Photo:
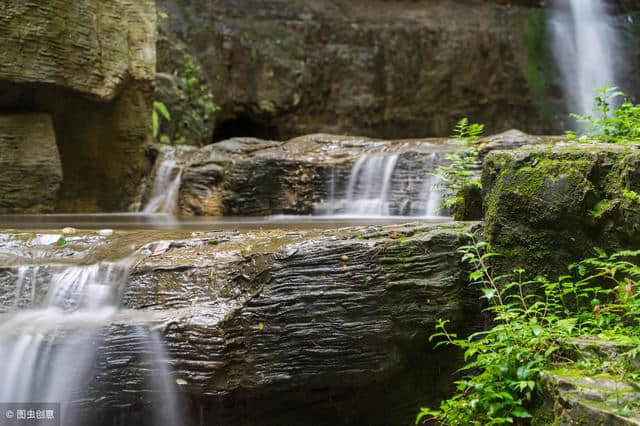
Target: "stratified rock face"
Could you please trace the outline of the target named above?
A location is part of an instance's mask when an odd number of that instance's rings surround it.
[[[52,115],[56,139],[65,177],[57,201],[57,210],[125,210],[146,167],[144,153],[150,138],[150,124],[155,68],[156,10],[153,0],[119,0],[106,2],[95,0],[72,1],[48,0],[35,2],[5,2],[0,9],[0,56],[4,59],[0,72],[0,107],[4,111],[29,111],[46,112]]]
[[[267,141],[249,138],[236,138],[207,146],[196,152],[188,162],[183,173],[180,195],[180,205],[183,213],[188,214],[217,216],[224,215],[310,214],[329,207],[325,205],[332,200],[346,200],[354,163],[365,158],[387,158],[394,157],[389,181],[388,200],[392,215],[410,215],[406,199],[419,203],[422,196],[431,189],[427,184],[437,165],[444,160],[445,153],[461,148],[448,139],[431,139],[388,141],[331,135],[317,134],[300,137],[284,142]],[[370,179],[381,179],[385,172],[382,165]],[[345,205],[333,205],[340,212],[344,212]]]
[[[640,155],[637,147],[608,144],[572,144],[563,143],[553,146],[526,147],[510,151],[496,151],[486,157],[482,178],[484,194],[485,236],[492,249],[506,255],[494,261],[508,272],[515,266],[521,266],[536,274],[545,273],[562,274],[569,263],[594,254],[593,247],[599,247],[609,251],[624,248],[636,248],[640,240]]]
[[[429,202],[439,204],[439,200],[430,198],[434,191],[446,194],[447,186],[435,177],[437,167],[447,163],[447,153],[466,148],[465,144],[446,138],[406,140],[384,140],[321,134],[314,134],[279,142],[248,138],[235,138],[207,146],[191,153],[185,165],[180,193],[180,208],[184,215],[244,215],[344,213],[349,204],[348,193],[365,194],[364,181],[381,180],[387,172],[389,176],[385,201],[390,215],[425,216]],[[516,130],[484,138],[477,142],[481,160],[494,149],[511,149],[526,145],[557,143],[560,138],[532,136]],[[368,170],[366,160],[374,160],[381,159],[375,168]],[[477,199],[469,203],[469,209],[481,203],[479,194],[474,194]],[[370,191],[369,197],[374,198],[379,185]],[[479,175],[481,167],[480,161],[475,169]],[[468,212],[467,218],[478,216]]]
[[[283,139],[315,132],[341,133],[389,138],[422,137],[428,135],[447,136],[460,116],[468,116],[487,125],[489,131],[498,131],[518,127],[533,133],[550,133],[554,128],[554,112],[561,100],[547,89],[553,84],[551,57],[547,52],[545,10],[537,7],[538,1],[497,1],[465,2],[445,0],[423,2],[360,0],[317,1],[309,0],[254,1],[250,0],[193,1],[161,0],[158,7],[169,15],[162,25],[165,33],[186,43],[202,64],[214,93],[214,101],[223,107],[217,116],[215,140],[238,136]],[[162,43],[159,52],[161,71],[171,73],[181,65],[173,62],[171,43]]]
[[[6,2],[0,12],[0,36],[3,65],[0,71],[0,80],[27,83],[47,83],[90,94],[102,99],[111,100],[120,92],[119,88],[130,80],[152,80],[155,73],[154,64],[155,23],[153,1],[119,0],[105,2],[90,0],[68,1],[62,0],[48,0],[35,2]]]
[[[421,224],[357,227],[326,231],[186,232],[116,232],[112,237],[70,235],[64,248],[55,245],[56,234],[29,239],[26,233],[0,236],[0,257],[14,255],[0,270],[0,304],[5,308],[14,309],[16,266],[31,262],[29,252],[40,251],[36,303],[46,291],[43,277],[71,259],[75,263],[116,256],[125,248],[143,246],[122,298],[123,311],[96,341],[96,369],[88,397],[82,401],[98,417],[81,424],[109,424],[125,410],[129,419],[139,418],[141,424],[149,424],[144,405],[163,396],[150,393],[148,377],[167,374],[145,360],[149,354],[147,327],[158,324],[174,374],[167,380],[177,383],[187,404],[183,417],[186,425],[212,424],[249,425],[412,424],[418,406],[432,404],[451,387],[451,374],[458,364],[458,356],[448,351],[434,351],[427,339],[439,317],[452,319],[452,327],[461,331],[474,327],[477,298],[466,290],[465,273],[456,251],[474,225],[449,223],[438,225]],[[31,288],[26,284],[23,291],[27,298]]]
[[[37,211],[38,210],[52,210],[62,179],[62,169],[51,118],[48,114],[17,114],[13,115],[0,115],[0,211],[10,212],[16,209]]]

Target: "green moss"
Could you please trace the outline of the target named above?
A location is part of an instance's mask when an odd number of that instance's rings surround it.
[[[552,61],[548,46],[547,21],[546,10],[542,9],[535,9],[528,11],[517,20],[518,25],[522,28],[522,38],[523,46],[526,57],[526,64],[524,69],[524,73],[535,102],[545,118],[551,118],[553,111],[546,101],[546,94],[549,78],[546,73],[550,68]]]
[[[605,199],[600,201],[599,201],[593,209],[589,212],[594,218],[598,219],[602,217],[606,212],[610,210],[613,205],[615,205],[615,201]]]

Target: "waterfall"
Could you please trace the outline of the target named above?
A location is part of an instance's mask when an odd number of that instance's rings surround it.
[[[49,284],[45,299],[39,307],[28,306],[6,315],[0,325],[0,375],[2,382],[0,389],[0,403],[60,403],[62,412],[57,413],[64,425],[80,425],[73,402],[81,401],[90,396],[85,394],[92,379],[97,375],[96,360],[99,356],[98,343],[104,336],[107,327],[115,318],[134,258],[128,258],[117,262],[104,262],[83,266],[47,266],[55,272],[48,271],[49,276],[45,276],[42,266],[21,266],[17,268],[16,281],[16,307],[24,289],[29,289],[34,295],[36,285]],[[166,378],[158,384],[156,376],[149,380],[152,388],[170,400],[162,404],[172,425],[177,421],[175,393]],[[163,364],[164,368],[155,368],[161,376],[169,376],[162,342],[152,334],[149,338],[149,353],[156,354],[150,362],[154,365]]]
[[[554,0],[553,14],[549,22],[553,44],[553,53],[563,75],[564,86],[568,97],[568,106],[570,111],[581,114],[588,114],[592,112],[595,89],[603,87],[607,84],[616,84],[616,77],[615,61],[619,54],[617,50],[619,44],[618,35],[611,15],[604,0]]]
[[[360,156],[352,165],[347,178],[337,167],[331,169],[329,180],[328,200],[316,206],[316,213],[323,215],[335,215],[355,217],[378,217],[393,216],[436,217],[442,196],[440,179],[432,174],[441,160],[440,152],[418,155],[414,158],[404,158],[397,154],[387,153]]]
[[[147,201],[141,210],[146,213],[174,213],[176,209],[181,181],[182,169],[179,165],[177,160],[172,156],[172,151],[167,151],[159,155],[152,176],[153,183],[151,187],[151,191],[148,196]]]
[[[347,190],[346,199],[346,208],[345,213],[349,215],[378,216],[386,216],[390,215],[390,211],[387,199],[391,183],[391,179],[397,160],[397,155],[379,155],[375,156],[364,156],[357,160],[353,167]]]

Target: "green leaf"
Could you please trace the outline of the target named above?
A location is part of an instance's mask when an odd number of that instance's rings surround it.
[[[535,337],[539,336],[542,333],[543,329],[538,325],[533,325],[531,328],[532,331]]]
[[[155,109],[152,113],[152,134],[154,139],[156,138],[158,133],[159,127],[159,121],[157,113]]]
[[[489,300],[493,299],[496,293],[496,289],[484,288],[482,290],[483,294],[482,298],[485,298]]]
[[[154,109],[160,113],[165,119],[170,120],[171,117],[169,112],[165,104],[159,101],[154,101],[153,106],[154,104]]]
[[[575,327],[577,322],[577,318],[566,318],[568,319],[564,319],[557,321],[557,325],[559,329],[567,333],[568,334],[570,334]]]
[[[521,407],[516,407],[511,413],[514,417],[523,418],[531,418],[532,416],[530,413],[523,408]]]
[[[65,245],[67,242],[67,240],[62,236],[57,240],[56,244],[61,247]]]

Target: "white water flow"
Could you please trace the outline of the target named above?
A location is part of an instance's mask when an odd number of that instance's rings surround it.
[[[146,203],[141,210],[146,213],[174,213],[177,206],[178,197],[182,174],[182,169],[174,158],[165,158],[163,156],[156,161],[157,162],[152,175],[153,183]]]
[[[398,157],[397,155],[378,155],[370,157],[364,156],[358,159],[353,167],[349,181],[346,196],[346,214],[370,216],[390,216],[390,207],[387,201],[391,184],[391,179]]]
[[[552,16],[549,22],[552,36],[554,56],[562,71],[565,89],[568,97],[570,111],[581,114],[592,113],[595,90],[609,84],[616,84],[615,60],[619,43],[617,31],[612,17],[604,0],[554,0],[554,4]]]
[[[53,266],[57,271],[47,278],[38,266],[19,267],[16,275],[16,301],[24,289],[31,285],[33,305],[36,285],[49,283],[45,300],[39,308],[29,307],[6,315],[0,325],[0,402],[19,403],[61,403],[63,425],[81,426],[76,419],[72,402],[98,396],[87,394],[89,383],[99,373],[96,369],[97,348],[107,326],[114,319],[134,258],[130,258],[117,262],[103,262],[86,266]],[[154,389],[171,400],[163,405],[169,412],[165,415],[175,424],[177,407],[172,397],[175,393],[166,380]],[[160,353],[163,359],[154,360],[153,365],[165,364],[164,370],[156,368],[162,376],[169,377],[162,342],[155,336],[150,353]]]
[[[412,160],[402,160],[398,154],[381,154],[362,156],[353,163],[348,178],[341,180],[336,169],[332,170],[329,182],[329,200],[316,208],[318,214],[354,217],[385,217],[392,216],[437,217],[442,196],[440,179],[433,175],[441,156],[437,153],[431,153]]]

